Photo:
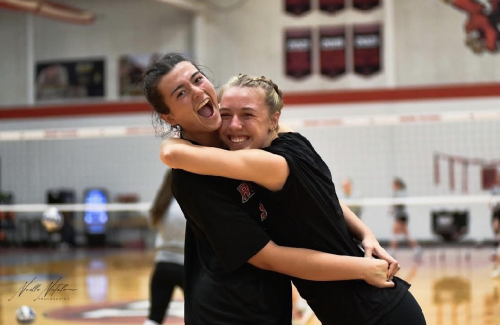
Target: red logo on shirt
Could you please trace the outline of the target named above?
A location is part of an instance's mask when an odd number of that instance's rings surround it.
[[[246,203],[255,193],[253,189],[248,183],[244,182],[242,182],[237,189],[240,193],[242,197],[242,203]]]
[[[264,207],[262,203],[260,201],[259,203],[259,209],[261,212],[261,221],[264,221],[267,217],[267,212]]]

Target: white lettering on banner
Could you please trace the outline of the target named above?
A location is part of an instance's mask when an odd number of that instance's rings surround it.
[[[325,50],[329,50],[344,49],[345,47],[345,41],[344,37],[322,37],[321,40],[321,48]]]
[[[287,50],[290,52],[301,51],[305,51],[310,49],[310,40],[308,39],[289,39],[287,42]]]
[[[356,36],[354,41],[356,49],[357,48],[373,48],[378,47],[380,43],[380,39],[378,35],[374,34],[370,35],[360,35]]]

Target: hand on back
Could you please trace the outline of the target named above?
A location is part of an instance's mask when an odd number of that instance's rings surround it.
[[[386,278],[391,280],[401,268],[397,260],[396,260],[390,255],[387,252],[379,243],[374,237],[368,237],[363,239],[362,244],[365,251],[365,258],[371,258],[375,256],[384,261],[387,262],[388,266],[386,269]]]
[[[392,279],[388,279],[387,274],[388,269],[389,265],[386,260],[374,259],[365,259],[366,263],[366,267],[364,269],[364,275],[363,279],[368,283],[379,288],[389,288],[394,287],[394,283],[393,283]]]

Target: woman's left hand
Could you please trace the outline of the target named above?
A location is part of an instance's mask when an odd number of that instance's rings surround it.
[[[373,236],[365,236],[361,242],[365,252],[365,257],[370,258],[374,255],[381,259],[387,261],[389,265],[387,276],[390,281],[393,277],[401,268],[397,260],[387,253],[387,252],[379,243],[377,239]]]

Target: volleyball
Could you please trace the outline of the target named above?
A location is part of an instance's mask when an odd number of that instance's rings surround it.
[[[49,207],[48,209],[43,212],[42,219],[41,221],[43,225],[48,232],[51,232],[59,230],[62,226],[64,221],[62,216],[58,209],[54,207]]]
[[[36,315],[33,309],[26,305],[22,305],[16,312],[16,319],[19,325],[20,324],[31,324],[35,321]]]

